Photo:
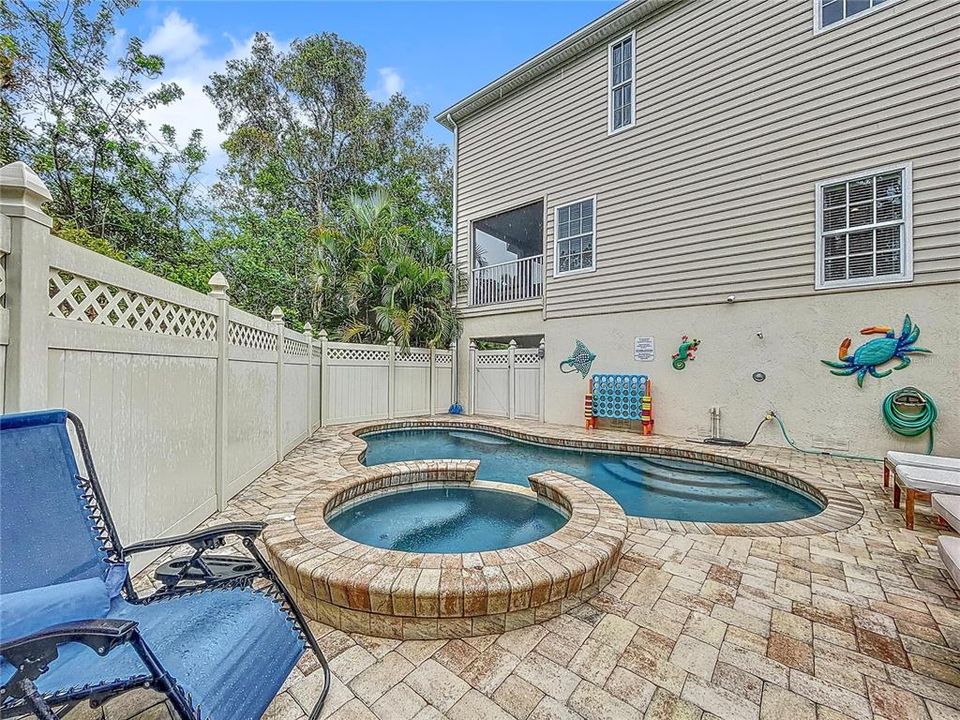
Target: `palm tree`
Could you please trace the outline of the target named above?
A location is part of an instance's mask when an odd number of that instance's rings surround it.
[[[337,222],[321,230],[316,267],[315,315],[319,324],[340,340],[382,344],[390,337],[404,349],[412,345],[445,346],[459,336],[462,321],[450,302],[455,269],[450,261],[451,241],[432,230],[415,230],[397,223],[393,205],[386,193],[377,191],[366,197],[351,196]]]

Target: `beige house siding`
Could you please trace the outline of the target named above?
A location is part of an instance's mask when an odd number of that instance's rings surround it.
[[[814,294],[815,183],[829,178],[902,162],[913,164],[914,286],[960,280],[960,18],[960,6],[951,0],[903,0],[843,26],[813,35],[813,0],[729,2],[725,0],[689,0],[660,10],[636,26],[637,126],[610,137],[607,131],[607,48],[605,42],[562,68],[458,124],[458,258],[463,270],[469,272],[469,223],[493,212],[546,197],[546,318],[721,303],[731,293],[743,301]],[[553,279],[553,217],[556,204],[596,195],[596,272]],[[467,305],[466,288],[462,288],[459,303]]]

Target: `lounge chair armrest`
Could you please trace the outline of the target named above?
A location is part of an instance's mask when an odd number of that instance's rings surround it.
[[[206,550],[221,547],[226,536],[233,535],[245,538],[257,538],[267,525],[261,522],[239,522],[225,524],[202,530],[181,535],[155,539],[132,544],[123,549],[123,557],[139,553],[181,545],[189,545],[197,550]]]
[[[138,625],[136,621],[104,618],[70,622],[54,625],[26,636],[0,643],[0,655],[6,657],[10,654],[20,652],[33,645],[51,643],[58,645],[73,642],[79,642],[87,645],[101,654],[106,654],[112,648],[129,640]]]
[[[24,669],[32,664],[42,672],[48,663],[57,657],[57,647],[63,644],[77,642],[88,646],[101,656],[107,654],[117,646],[130,641],[137,628],[137,621],[114,619],[92,619],[54,625],[26,636],[0,643],[0,656],[16,668]]]

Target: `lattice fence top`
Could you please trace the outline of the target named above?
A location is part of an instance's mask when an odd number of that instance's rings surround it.
[[[508,357],[506,352],[497,351],[495,354],[485,354],[477,353],[476,360],[478,366],[508,367]]]
[[[514,359],[515,365],[520,366],[533,366],[538,365],[540,360],[538,351],[534,351],[532,352],[516,352]]]
[[[322,347],[318,344],[314,344],[312,347],[312,354],[313,358],[318,359],[322,359]]]
[[[234,346],[259,350],[276,351],[276,334],[254,327],[231,321],[228,328],[228,342]]]
[[[438,352],[436,355],[435,362],[437,366],[452,366],[453,359],[451,353],[445,351],[443,352]]]
[[[428,351],[412,349],[409,353],[398,351],[394,360],[399,364],[405,364],[430,363],[430,352]]]
[[[327,351],[329,360],[373,361],[388,361],[389,357],[389,352],[385,349],[355,347],[357,348],[328,347]]]
[[[284,338],[284,353],[293,357],[306,357],[308,353],[308,343],[291,338]]]
[[[49,277],[49,316],[54,317],[145,332],[211,341],[216,340],[217,316],[207,312],[131,291],[51,267]]]

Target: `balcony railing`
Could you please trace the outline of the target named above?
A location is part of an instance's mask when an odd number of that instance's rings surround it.
[[[543,286],[543,254],[473,269],[471,285],[471,305],[482,305],[511,302],[538,298],[542,296]]]

